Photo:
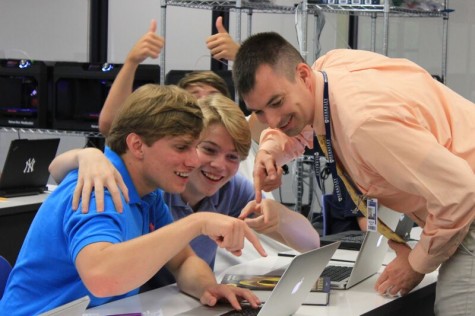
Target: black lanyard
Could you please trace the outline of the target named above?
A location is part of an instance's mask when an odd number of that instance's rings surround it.
[[[336,162],[334,156],[331,140],[331,117],[329,96],[328,79],[326,72],[322,71],[324,82],[323,109],[325,129],[325,142],[327,154],[326,158],[327,158],[326,168],[329,169],[333,179],[334,194],[335,194],[339,202],[343,201],[342,193],[340,187],[340,181],[337,173]],[[314,136],[314,164],[315,174],[318,181],[325,177],[324,170],[323,170],[321,175],[319,155],[318,148],[320,148],[320,145],[315,135]]]

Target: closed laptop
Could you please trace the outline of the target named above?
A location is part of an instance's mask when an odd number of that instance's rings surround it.
[[[11,142],[0,179],[0,196],[5,197],[10,197],[39,194],[47,190],[47,184],[49,176],[48,166],[56,155],[60,139],[58,138],[51,138],[49,139],[16,139]]]

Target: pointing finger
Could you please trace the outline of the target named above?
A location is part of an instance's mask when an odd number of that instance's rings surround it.
[[[245,231],[245,235],[246,237],[251,243],[261,256],[267,257],[267,254],[265,250],[259,240],[259,239],[252,230],[248,227],[246,227]]]

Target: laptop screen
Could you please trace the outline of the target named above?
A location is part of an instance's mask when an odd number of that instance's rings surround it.
[[[49,165],[56,155],[60,139],[58,138],[51,138],[47,139],[16,139],[11,142],[0,179],[0,196],[14,196],[10,194],[17,193],[23,195],[40,193],[45,190],[49,177],[49,173],[48,169]]]

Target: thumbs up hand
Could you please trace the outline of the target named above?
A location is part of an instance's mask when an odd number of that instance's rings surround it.
[[[130,51],[127,57],[126,62],[132,63],[136,65],[140,64],[142,62],[149,57],[154,59],[158,58],[161,51],[164,46],[165,39],[157,34],[156,35],[157,25],[157,20],[152,20],[149,27],[148,31],[138,40],[134,46]]]
[[[210,51],[213,58],[218,59],[225,59],[233,61],[240,46],[239,44],[235,42],[229,34],[225,27],[223,26],[222,17],[218,17],[216,21],[216,27],[219,32],[207,38],[206,43],[207,47]]]

